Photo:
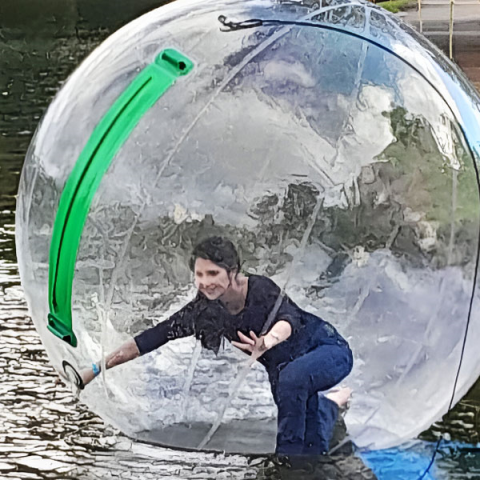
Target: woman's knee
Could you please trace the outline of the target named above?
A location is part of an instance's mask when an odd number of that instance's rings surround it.
[[[344,378],[350,374],[352,370],[353,366],[353,354],[350,348],[348,347],[344,349],[341,362],[340,371],[340,375]]]

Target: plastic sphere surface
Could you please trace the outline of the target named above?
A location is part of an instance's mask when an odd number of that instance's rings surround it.
[[[480,327],[476,276],[479,225],[478,160],[480,113],[478,96],[450,62],[411,29],[377,7],[359,2],[308,2],[200,0],[174,2],[145,15],[115,33],[89,56],[65,84],[48,110],[31,145],[20,185],[17,226],[20,269],[31,313],[53,363],[59,370],[64,359],[82,370],[133,336],[167,318],[196,295],[187,259],[198,238],[214,234],[226,235],[238,245],[245,272],[270,276],[301,307],[332,323],[349,342],[355,358],[353,371],[346,381],[355,392],[346,420],[351,437],[360,447],[379,448],[396,445],[420,433],[447,411],[456,384],[455,399],[460,399],[480,374],[477,356]],[[201,349],[194,338],[184,338],[102,374],[80,394],[92,410],[130,435],[167,445],[196,448],[223,409],[231,387],[246,358],[226,342],[217,355]],[[274,450],[276,410],[265,371],[257,363],[227,406],[220,428],[205,449],[260,453]],[[73,348],[47,330],[51,296],[65,287],[72,273],[71,318],[77,346]],[[61,253],[74,261],[70,274],[60,255],[52,264],[51,242],[66,242],[67,233],[80,241]],[[57,237],[53,227],[61,214],[74,222]],[[87,188],[82,204],[60,203],[80,196],[79,183]],[[49,289],[49,274],[66,269]],[[158,72],[142,84],[145,69]]]

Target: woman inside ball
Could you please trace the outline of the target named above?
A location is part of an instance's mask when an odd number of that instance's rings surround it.
[[[223,338],[259,362],[266,368],[278,414],[276,454],[282,456],[320,455],[328,452],[329,443],[340,408],[347,403],[352,390],[345,387],[334,388],[351,372],[353,361],[352,353],[347,343],[332,325],[300,308],[286,295],[281,296],[281,290],[269,277],[254,275],[246,276],[241,273],[238,253],[232,242],[222,237],[210,237],[194,247],[190,261],[198,291],[195,298],[167,320],[143,332],[125,343],[107,357],[105,363],[107,369],[151,352],[172,340],[194,335],[201,343],[203,347],[218,353]],[[100,370],[100,364],[94,364],[93,368],[82,372],[82,378],[85,385],[92,381]],[[271,327],[264,331],[269,322]]]

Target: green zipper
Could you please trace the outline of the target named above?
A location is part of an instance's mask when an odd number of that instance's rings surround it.
[[[143,116],[174,83],[181,76],[188,74],[193,68],[193,62],[175,50],[167,49],[158,55],[153,63],[144,68],[119,97],[97,125],[77,161],[66,183],[61,196],[54,224],[50,248],[49,267],[49,299],[48,330],[72,346],[77,347],[77,340],[72,327],[72,291],[76,260],[82,233],[91,203],[103,177],[116,154]]]

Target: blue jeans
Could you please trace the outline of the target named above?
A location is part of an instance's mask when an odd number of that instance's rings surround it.
[[[338,405],[319,393],[336,385],[350,373],[353,363],[352,353],[346,343],[339,345],[322,345],[289,362],[278,372],[274,376],[270,375],[274,400],[278,408],[278,425],[276,454],[281,455],[317,455],[327,453],[334,426],[338,415]]]

